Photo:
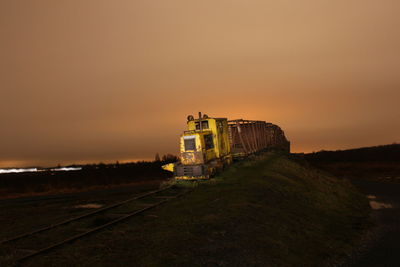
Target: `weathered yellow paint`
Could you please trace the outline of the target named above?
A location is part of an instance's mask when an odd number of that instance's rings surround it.
[[[226,118],[206,118],[191,120],[187,122],[188,130],[183,133],[180,138],[180,161],[175,170],[176,178],[179,179],[191,180],[196,179],[206,179],[215,173],[216,169],[222,168],[226,164],[230,164],[232,160],[230,148],[229,130],[228,123]],[[190,150],[185,148],[185,139],[194,139],[195,143],[194,149]],[[203,169],[203,175],[197,171],[200,169],[192,167],[201,165]],[[208,143],[210,146],[209,138],[212,138],[212,147],[206,147]],[[189,170],[193,170],[193,177],[186,175],[192,171]],[[196,129],[196,123],[198,126],[201,122],[203,126]],[[186,165],[186,167],[181,167]]]
[[[162,166],[163,169],[171,172],[174,172],[175,164],[177,163],[168,163],[170,164],[166,164]]]
[[[186,165],[203,163],[218,158],[222,158],[225,156],[230,155],[229,130],[228,128],[227,119],[223,118],[208,118],[206,119],[199,119],[188,122],[188,131],[184,133],[181,137],[180,148],[181,153],[186,153],[184,158],[187,158],[187,152],[196,152],[194,151],[185,151],[184,140],[184,136],[195,136],[196,147],[196,151],[203,154],[203,161],[197,158],[197,159],[193,156],[192,160],[183,159],[182,164]],[[205,145],[204,136],[208,135],[212,133],[214,147],[206,150]],[[196,123],[200,123],[200,121],[208,123],[208,128],[203,128],[202,130],[196,129]]]
[[[200,130],[196,129],[196,123],[207,121],[208,123],[208,129],[202,129],[201,133],[208,134],[213,134],[214,148],[212,152],[208,152],[208,157],[207,155],[208,160],[215,158],[220,158],[230,154],[229,131],[227,120],[226,118],[209,118],[205,119],[198,119],[188,122],[188,131],[199,134]],[[181,143],[181,152],[185,150]],[[203,146],[204,148],[204,143]]]
[[[198,176],[194,177],[190,176],[176,176],[175,179],[180,180],[200,180],[209,179],[209,177],[203,176]]]

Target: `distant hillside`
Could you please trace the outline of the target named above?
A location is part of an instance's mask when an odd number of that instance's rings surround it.
[[[400,144],[393,144],[389,145],[385,145],[352,149],[347,150],[327,151],[322,151],[306,154],[305,153],[305,158],[310,161],[329,162],[377,162],[375,161],[384,162],[400,162]]]
[[[354,149],[333,151],[322,151],[314,153],[306,154],[304,156],[307,161],[317,167],[326,170],[339,177],[344,177],[352,179],[367,179],[379,181],[394,182],[400,182],[400,144],[393,144],[391,145],[386,145]]]
[[[49,170],[45,171],[20,173],[9,173],[0,175],[0,198],[27,197],[37,195],[44,195],[95,190],[137,183],[148,183],[164,181],[173,175],[160,167],[164,164],[172,161],[166,157],[164,161],[127,163],[105,164],[91,164],[79,166],[81,170],[72,172],[54,171]]]

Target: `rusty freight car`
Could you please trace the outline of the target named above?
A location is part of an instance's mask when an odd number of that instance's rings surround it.
[[[290,142],[287,140],[283,131],[280,127],[274,124],[263,121],[246,120],[241,119],[237,120],[232,120],[228,121],[231,152],[233,156],[244,156],[263,150],[272,150],[290,152]]]

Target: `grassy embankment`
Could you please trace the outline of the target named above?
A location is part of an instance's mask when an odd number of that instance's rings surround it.
[[[175,200],[141,216],[122,223],[109,230],[99,233],[49,254],[45,257],[38,257],[29,264],[33,266],[230,266],[321,266],[348,252],[359,237],[365,225],[369,210],[368,202],[365,197],[356,191],[348,181],[340,180],[283,156],[269,154],[255,160],[244,161],[233,165],[214,179],[199,183],[194,191],[178,200]],[[193,183],[179,183],[175,186],[193,186]]]

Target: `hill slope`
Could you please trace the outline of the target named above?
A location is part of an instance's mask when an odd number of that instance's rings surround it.
[[[348,251],[359,236],[369,211],[367,199],[355,190],[347,180],[339,180],[324,173],[291,160],[288,156],[267,154],[254,159],[234,164],[215,179],[199,183],[193,192],[176,201],[170,202],[145,215],[122,223],[109,231],[105,231],[58,250],[43,258],[34,259],[29,265],[34,266],[71,266],[75,265],[84,266],[223,266],[320,266]],[[193,186],[193,183],[179,183],[175,186]]]

